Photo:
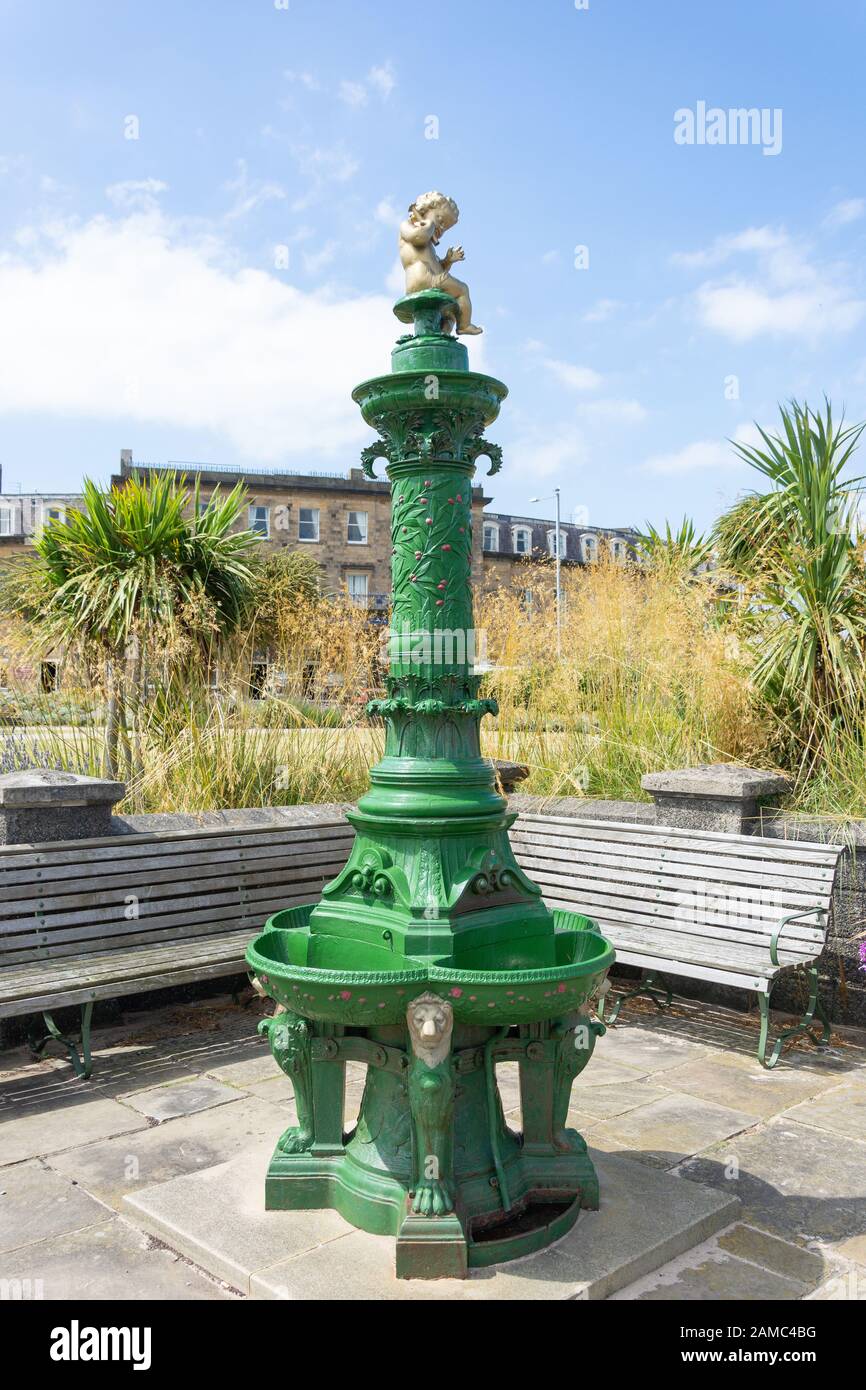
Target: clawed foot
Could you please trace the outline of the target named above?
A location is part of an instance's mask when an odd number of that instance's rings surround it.
[[[297,1127],[290,1127],[281,1135],[276,1147],[284,1154],[295,1154],[309,1151],[313,1143],[313,1135],[307,1131]]]
[[[583,1137],[574,1130],[565,1129],[557,1132],[553,1137],[553,1145],[559,1152],[576,1152],[582,1154],[586,1153],[587,1145]]]
[[[437,1179],[425,1180],[416,1187],[412,1204],[413,1213],[428,1216],[443,1216],[453,1211],[454,1207],[453,1197],[447,1184]]]

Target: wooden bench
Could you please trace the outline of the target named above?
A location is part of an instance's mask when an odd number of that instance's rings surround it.
[[[267,916],[282,907],[312,901],[344,865],[355,833],[342,816],[303,824],[173,831],[0,849],[0,1017],[41,1012],[47,1030],[37,1047],[53,1039],[65,1045],[78,1075],[90,1076],[90,1024],[93,1001],[245,971],[244,950]],[[662,972],[755,990],[762,1014],[758,1057],[768,1068],[776,1065],[784,1040],[822,1022],[821,1042],[830,1032],[818,999],[817,959],[826,941],[831,895],[841,847],[755,837],[675,830],[660,826],[522,814],[510,834],[519,864],[541,887],[548,906],[579,910],[598,921],[621,961],[645,971],[641,985],[618,998],[609,1020],[614,1021],[625,998],[645,992],[662,1008],[671,1001],[671,989],[656,984]],[[769,993],[780,972],[799,968],[809,981],[809,1004],[799,1024],[781,1033],[768,1060]],[[58,1031],[50,1010],[69,1004],[81,1005],[81,1059],[75,1042]]]
[[[639,967],[644,973],[640,985],[619,997],[608,1020],[614,1022],[625,999],[647,993],[662,1008],[671,1003],[671,989],[656,980],[663,973],[742,988],[757,993],[761,1017],[758,1058],[768,1069],[776,1065],[786,1039],[805,1032],[819,1045],[829,1039],[829,1024],[819,1002],[817,960],[827,940],[832,891],[842,847],[753,836],[673,829],[662,826],[521,814],[510,835],[519,866],[539,885],[548,906],[580,911],[595,919],[615,948],[617,962]],[[809,1002],[798,1024],[781,1032],[767,1058],[770,991],[779,974],[794,968],[805,973],[809,988]],[[817,1019],[822,1025],[820,1040],[811,1033]]]
[[[267,916],[282,907],[313,900],[344,865],[355,833],[343,818],[301,824],[188,830],[0,848],[0,1018],[41,1012],[47,1032],[32,1044],[37,1051],[53,1039],[66,1047],[76,1073],[87,1078],[91,1073],[90,1026],[94,1001],[245,971],[244,950]],[[81,1006],[81,1049],[57,1028],[50,1010],[67,1005]]]

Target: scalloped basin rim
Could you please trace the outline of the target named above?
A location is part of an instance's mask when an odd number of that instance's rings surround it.
[[[306,951],[310,905],[275,914],[247,950],[247,962],[271,996],[291,1010],[314,1018],[359,1024],[398,1022],[411,996],[428,988],[447,995],[458,1017],[476,1022],[506,1015],[513,1019],[553,1017],[577,1006],[586,999],[614,961],[614,949],[598,932],[583,925],[573,929],[564,924],[590,921],[578,914],[555,911],[557,945],[566,958],[551,966],[520,969],[466,969],[408,958],[406,968],[382,970],[358,970],[310,966],[289,957],[292,948]]]

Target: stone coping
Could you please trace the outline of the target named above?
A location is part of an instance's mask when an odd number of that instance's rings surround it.
[[[121,799],[126,789],[124,783],[48,769],[34,769],[0,775],[0,806],[22,809],[113,803]]]
[[[790,779],[782,775],[733,764],[721,763],[645,774],[641,779],[641,787],[652,794],[670,794],[699,797],[732,799],[748,801],[787,793],[791,787]]]

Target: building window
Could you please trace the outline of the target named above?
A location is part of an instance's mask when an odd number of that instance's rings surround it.
[[[0,536],[9,536],[13,534],[13,509],[10,507],[0,507]]]
[[[627,546],[625,540],[615,537],[610,539],[609,543],[611,556],[614,561],[618,563],[624,563],[627,557]]]
[[[252,505],[249,508],[249,528],[255,533],[267,539],[269,536],[269,510],[268,506]]]
[[[66,517],[64,508],[57,506],[43,506],[43,527],[51,522],[65,522]]]
[[[307,542],[319,542],[319,524],[320,514],[318,509],[300,507],[299,512],[299,540]]]
[[[559,540],[559,558],[562,559],[566,558],[567,552],[567,533],[562,529],[560,529]],[[548,532],[548,542],[549,552],[551,556],[556,557],[556,531],[554,529]]]
[[[347,538],[348,544],[367,544],[368,536],[368,513],[360,511],[349,511],[348,516]]]
[[[530,553],[531,549],[531,531],[529,527],[521,526],[516,526],[512,528],[513,547],[516,554],[525,555]]]
[[[365,572],[351,573],[346,574],[346,583],[349,596],[352,602],[360,606],[366,606],[368,597],[368,574]]]
[[[499,526],[489,523],[484,523],[483,530],[483,551],[497,551],[499,548]]]
[[[43,661],[40,665],[40,685],[42,692],[47,694],[55,692],[58,687],[58,666],[56,661]]]
[[[581,537],[580,543],[581,557],[585,564],[589,564],[597,562],[598,558],[598,540],[597,536],[586,534]]]

